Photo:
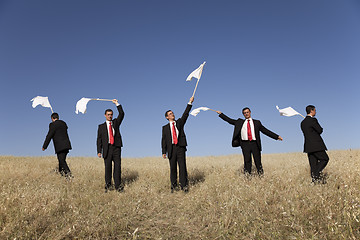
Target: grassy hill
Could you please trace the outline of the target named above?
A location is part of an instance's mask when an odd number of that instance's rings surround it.
[[[360,239],[360,150],[345,150],[341,151],[329,151],[330,161],[326,169],[329,177],[326,185],[312,185],[307,157],[304,153],[270,154],[263,154],[264,177],[245,178],[241,172],[243,161],[241,155],[198,157],[189,157],[187,161],[190,184],[190,193],[177,192],[170,194],[169,163],[160,157],[150,158],[124,158],[122,162],[122,179],[126,184],[124,193],[112,191],[104,194],[104,166],[102,158],[69,157],[68,162],[75,178],[69,181],[56,174],[57,161],[55,156],[47,157],[26,157],[0,156],[0,239],[188,239]]]

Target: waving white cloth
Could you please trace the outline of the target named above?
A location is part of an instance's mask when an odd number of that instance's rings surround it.
[[[283,109],[279,109],[279,108],[277,105],[276,107],[279,112],[281,116],[285,116],[289,117],[297,115],[300,115],[303,116],[291,107],[288,107]]]
[[[38,97],[36,97],[32,99],[31,98],[32,103],[32,107],[34,108],[39,105],[41,105],[41,106],[50,108],[52,112],[53,112],[52,108],[49,102],[48,97],[36,96]]]
[[[186,81],[191,81],[193,77],[199,79],[200,79],[200,78],[202,74],[203,68],[206,62],[204,60],[204,63],[202,64],[196,69],[187,77]]]
[[[191,111],[190,114],[194,116],[197,116],[200,111],[203,110],[201,111],[205,111],[212,110],[210,108],[206,107],[200,107],[198,108],[197,108]]]
[[[82,98],[78,101],[76,105],[76,109],[75,113],[78,114],[80,112],[84,114],[86,113],[87,103],[91,100],[93,99],[89,98],[86,98],[84,97]]]

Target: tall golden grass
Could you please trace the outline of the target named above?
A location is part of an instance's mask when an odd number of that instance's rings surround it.
[[[126,185],[124,193],[112,192],[104,193],[104,171],[103,160],[97,158],[69,157],[68,162],[75,178],[69,181],[55,173],[57,162],[56,157],[24,157],[0,156],[0,239],[239,239],[360,239],[360,150],[329,151],[330,161],[326,169],[329,177],[326,185],[311,185],[307,156],[303,153],[263,154],[264,177],[245,178],[241,172],[243,162],[242,155],[198,157],[189,157],[187,161],[190,183],[190,193],[177,192],[170,194],[168,161],[160,157],[148,158],[123,158],[122,163],[122,178]]]

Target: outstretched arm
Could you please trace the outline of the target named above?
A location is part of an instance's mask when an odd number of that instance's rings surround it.
[[[182,116],[178,121],[180,120],[179,124],[180,122],[183,126],[185,124],[189,115],[190,109],[191,111],[193,100],[194,102],[194,97],[191,97],[188,104],[187,105],[187,106]]]
[[[237,120],[229,118],[229,117],[224,114],[220,111],[216,111],[219,115],[220,118],[232,125],[236,125],[235,124]]]

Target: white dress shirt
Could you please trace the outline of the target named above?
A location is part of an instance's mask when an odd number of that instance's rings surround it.
[[[244,141],[249,140],[248,137],[248,132],[247,134],[248,129],[247,128],[248,120],[250,121],[250,125],[252,137],[252,140],[256,140],[254,128],[254,124],[252,118],[248,118],[250,119],[245,119],[245,120],[241,129],[241,139]]]

